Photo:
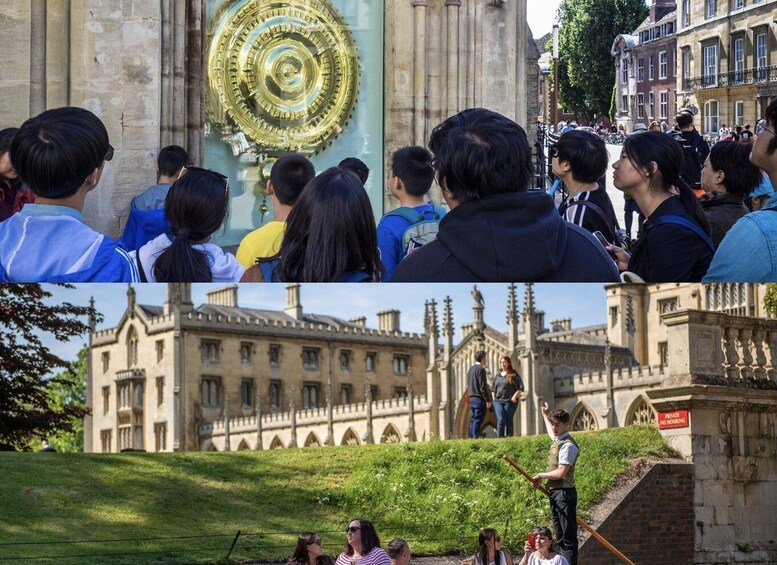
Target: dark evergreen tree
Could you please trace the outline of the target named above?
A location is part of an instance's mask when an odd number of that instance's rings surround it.
[[[88,413],[81,403],[57,396],[56,391],[73,387],[78,378],[73,365],[55,355],[41,343],[42,334],[50,334],[62,342],[86,333],[91,319],[95,324],[99,317],[92,307],[77,306],[69,303],[47,304],[46,300],[53,295],[37,284],[17,285],[0,285],[0,445],[18,449],[29,449],[35,439],[56,435],[59,431],[72,432],[75,424]],[[56,377],[50,376],[57,371],[61,371]]]

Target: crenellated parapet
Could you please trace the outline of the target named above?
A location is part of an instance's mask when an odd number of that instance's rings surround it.
[[[555,377],[554,382],[554,391],[556,396],[562,397],[603,392],[607,390],[607,374],[604,370],[581,373],[573,376]],[[639,366],[637,367],[625,367],[613,369],[613,389],[647,388],[659,385],[665,377],[665,367],[657,366]]]

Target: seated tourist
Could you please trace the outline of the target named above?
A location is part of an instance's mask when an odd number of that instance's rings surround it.
[[[553,538],[551,530],[544,526],[536,526],[532,529],[533,541],[527,540],[524,545],[524,555],[517,565],[568,565],[567,558],[553,550]]]

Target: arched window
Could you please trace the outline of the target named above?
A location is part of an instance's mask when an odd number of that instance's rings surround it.
[[[282,442],[278,436],[275,436],[272,441],[270,445],[270,449],[280,449],[284,448],[283,442]]]
[[[380,443],[400,443],[401,439],[400,435],[396,427],[392,424],[388,424],[380,438]]]
[[[321,443],[315,433],[311,432],[307,437],[307,438],[304,443],[305,447],[320,447]]]
[[[629,412],[629,416],[627,419],[627,425],[646,424],[656,424],[656,414],[654,410],[647,400],[643,397],[639,397],[632,406]]]
[[[576,410],[572,419],[572,430],[577,431],[586,431],[595,430],[598,428],[596,419],[592,413],[584,406],[580,406],[579,410]]]
[[[345,433],[342,440],[341,445],[359,445],[359,441],[358,437],[351,427]]]
[[[718,102],[715,100],[710,100],[705,103],[704,109],[705,133],[717,133],[719,129],[719,117]]]
[[[127,340],[127,367],[131,368],[136,366],[138,362],[138,337],[136,329],[133,327],[131,327],[128,333]]]

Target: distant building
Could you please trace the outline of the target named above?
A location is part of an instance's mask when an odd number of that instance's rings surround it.
[[[753,128],[758,119],[764,116],[765,108],[777,95],[777,48],[775,16],[777,9],[777,0],[680,0],[679,4],[677,40],[679,63],[677,88],[679,107],[696,107],[701,112],[695,126],[703,134],[716,135],[722,124],[729,126],[752,124]]]
[[[611,52],[615,58],[616,70],[616,100],[618,105],[617,122],[630,132],[636,123],[649,125],[651,121],[665,121],[671,125],[676,114],[677,104],[675,93],[677,71],[676,48],[676,2],[653,0],[648,17],[630,34],[622,34],[616,37]]]
[[[663,319],[686,310],[704,310],[738,317],[736,323],[744,328],[754,318],[763,317],[762,302],[765,285],[606,285],[607,317],[604,324],[575,329],[570,318],[552,320],[546,328],[545,313],[535,307],[532,285],[526,285],[523,309],[519,312],[515,285],[509,286],[506,332],[484,324],[484,304],[474,302],[471,321],[461,324],[461,337],[455,341],[452,302],[446,298],[439,323],[436,301],[426,302],[424,335],[403,333],[399,328],[400,312],[393,310],[379,313],[378,329],[367,328],[365,317],[346,321],[335,316],[304,313],[298,284],[287,286],[285,309],[274,311],[241,308],[235,286],[208,293],[208,304],[193,306],[189,284],[170,284],[164,306],[138,305],[132,288],[127,292],[127,309],[116,327],[91,333],[87,402],[93,413],[85,422],[85,451],[116,452],[126,448],[159,451],[235,450],[408,441],[467,437],[469,410],[466,399],[466,375],[477,350],[486,350],[490,378],[503,354],[511,357],[527,388],[515,417],[516,435],[545,433],[539,406],[543,400],[570,411],[573,429],[590,430],[654,421],[656,413],[646,393],[659,389],[669,371],[698,356],[732,359],[733,352],[719,353],[720,341],[708,343],[711,349],[676,350]],[[489,412],[481,432],[493,436],[496,417]],[[763,350],[762,335],[755,331],[751,346]],[[710,327],[688,327],[688,336],[711,331]],[[758,353],[747,362],[764,364]]]

